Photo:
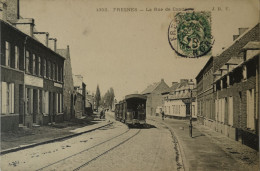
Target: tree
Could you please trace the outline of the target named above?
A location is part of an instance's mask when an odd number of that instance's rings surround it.
[[[102,95],[101,102],[102,103],[100,103],[103,107],[112,109],[112,108],[114,101],[114,97],[115,97],[113,88],[110,88],[104,95],[103,97]]]
[[[98,84],[97,87],[95,97],[96,107],[98,111],[98,108],[100,105],[101,96],[99,86]]]
[[[114,102],[114,98],[115,96],[114,93],[114,89],[111,87],[109,91],[109,106],[111,110]]]

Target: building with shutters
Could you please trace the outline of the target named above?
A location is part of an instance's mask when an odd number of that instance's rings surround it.
[[[190,84],[194,85],[194,81],[193,83],[192,80],[185,79],[181,79],[180,82],[173,82],[169,93],[163,93],[164,95],[164,101],[162,109],[163,109],[166,117],[182,119],[186,119],[190,118],[190,115],[192,111],[192,117],[192,118],[196,118],[197,116],[196,107],[195,109],[196,103],[196,92],[192,89],[190,89]],[[192,101],[192,110],[191,109],[191,99]]]
[[[1,51],[1,131],[16,130],[19,126],[28,126],[28,127],[63,121],[63,87],[64,81],[63,76],[64,68],[64,62],[65,58],[56,52],[56,39],[52,38],[49,38],[49,34],[45,32],[37,32],[34,26],[34,19],[22,18],[19,14],[19,0],[0,1],[0,25],[1,37],[0,41]],[[43,41],[41,41],[40,37],[44,37]]]
[[[219,55],[215,57],[211,57],[196,78],[198,87],[198,119],[203,124],[229,137],[257,150],[259,149],[259,108],[260,104],[259,99],[259,62],[260,48],[259,23],[249,29],[239,28],[239,35],[234,35],[234,42]]]

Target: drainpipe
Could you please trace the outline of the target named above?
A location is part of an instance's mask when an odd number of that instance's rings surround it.
[[[24,93],[23,91],[24,99],[24,107],[23,120],[23,124],[25,127],[25,120],[26,112],[25,114],[26,106],[26,94],[25,83],[25,79],[26,65],[26,47],[28,36],[26,36],[24,42],[24,65],[23,70],[24,68],[23,76],[24,80],[23,83],[23,87]]]

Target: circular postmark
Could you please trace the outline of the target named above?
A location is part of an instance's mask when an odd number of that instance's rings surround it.
[[[184,57],[195,58],[210,54],[213,42],[213,38],[211,34],[211,12],[197,12],[191,11],[193,12],[178,12],[173,19],[170,24],[168,30],[168,39],[169,43],[172,48],[179,56]]]

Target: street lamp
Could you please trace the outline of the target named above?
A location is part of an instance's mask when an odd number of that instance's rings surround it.
[[[192,137],[192,91],[194,87],[194,83],[192,79],[191,79],[188,84],[189,85],[190,95],[190,126],[189,124],[190,132],[190,137]]]

